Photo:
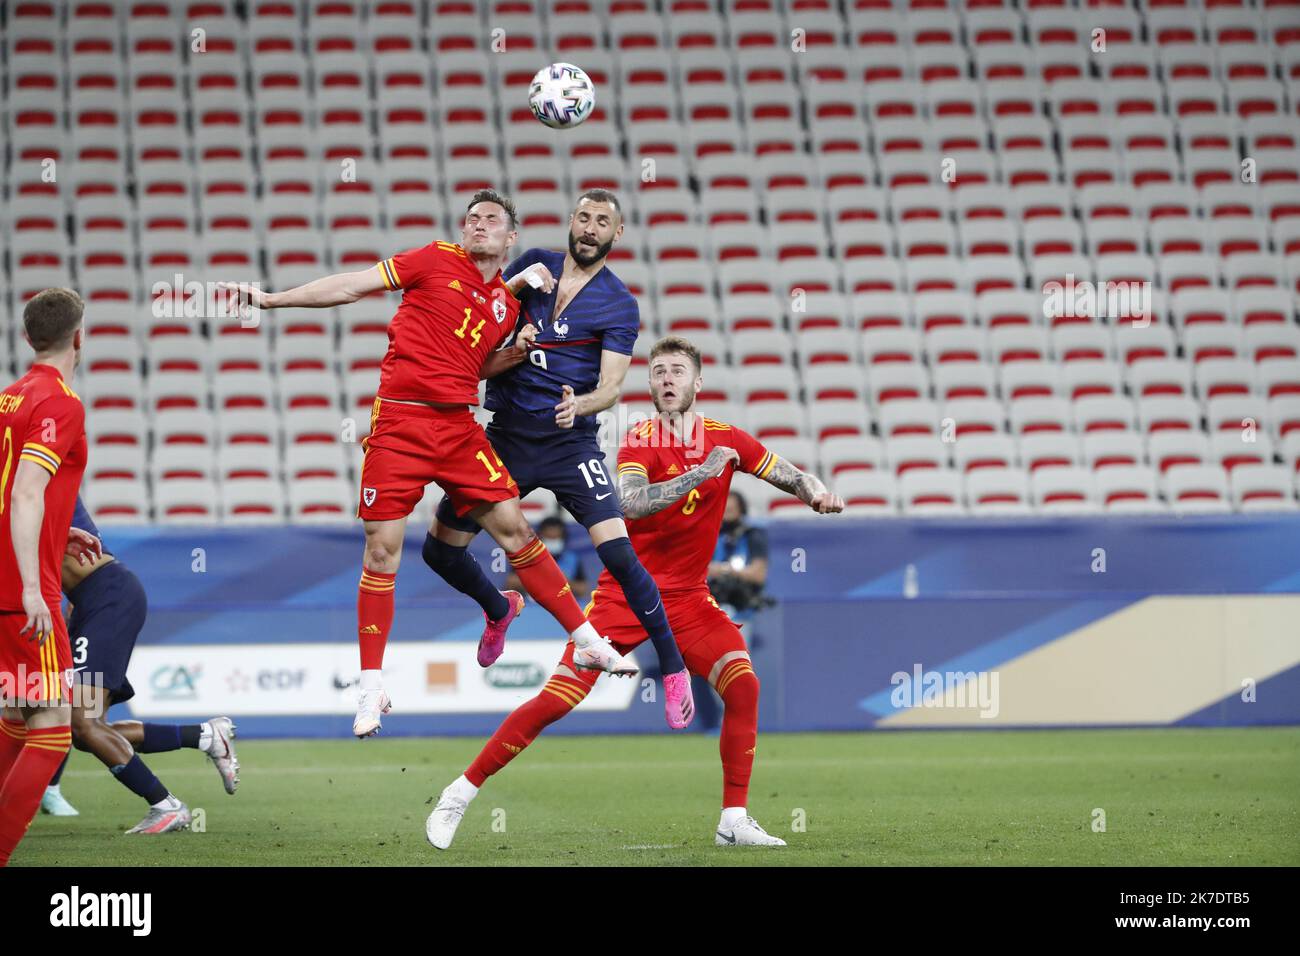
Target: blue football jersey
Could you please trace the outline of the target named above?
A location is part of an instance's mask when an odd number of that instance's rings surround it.
[[[531,322],[539,332],[526,362],[488,381],[484,406],[494,413],[493,426],[513,431],[548,434],[560,431],[555,424],[555,406],[561,400],[561,387],[567,384],[579,395],[593,391],[599,382],[601,353],[604,349],[631,356],[639,330],[639,308],[634,296],[608,266],[601,269],[571,300],[560,317],[552,316],[565,253],[531,248],[520,255],[502,272],[507,280],[534,263],[544,263],[558,282],[549,294],[526,286],[519,294],[522,303],[517,329]],[[575,418],[574,431],[596,431],[596,415]]]
[[[75,505],[74,514],[71,521],[71,527],[85,531],[100,539],[105,553],[109,553],[102,535],[84,505],[82,500],[78,494]]]

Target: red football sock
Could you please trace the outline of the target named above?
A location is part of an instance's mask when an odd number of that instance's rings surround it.
[[[383,657],[394,614],[395,573],[372,572],[364,566],[359,586],[357,609],[361,670],[382,670]]]
[[[465,777],[476,787],[481,787],[487,778],[500,770],[532,742],[549,725],[569,713],[588,693],[591,686],[580,680],[558,675],[551,678],[539,694],[513,711],[504,721],[465,773]]]
[[[587,621],[573,596],[570,585],[541,540],[535,537],[531,543],[516,552],[506,554],[522,584],[529,594],[571,634]]]
[[[12,852],[25,834],[38,809],[45,790],[71,746],[70,725],[58,727],[28,729],[26,742],[0,788],[0,866],[6,865]]]
[[[26,740],[27,730],[25,723],[21,721],[14,721],[3,717],[0,721],[0,786],[2,786],[11,768],[22,750]]]
[[[720,736],[720,751],[723,768],[723,807],[745,807],[756,747],[759,689],[759,682],[749,661],[742,657],[728,663],[718,677],[716,687],[725,704]]]

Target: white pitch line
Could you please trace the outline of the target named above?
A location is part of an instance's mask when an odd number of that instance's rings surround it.
[[[901,765],[917,765],[941,767],[957,764],[1082,764],[1120,760],[1127,762],[1166,762],[1195,761],[1201,754],[1189,753],[1124,753],[1016,755],[957,755],[941,757],[897,756],[865,756],[830,758],[758,758],[762,767],[837,767],[841,768]],[[688,761],[604,761],[598,760],[537,762],[512,765],[511,777],[523,772],[538,773],[557,771],[594,770],[696,769],[703,765],[717,767],[716,756]],[[402,764],[385,765],[359,763],[346,765],[252,768],[255,772],[270,775],[301,774],[352,774],[360,772],[401,772]],[[463,769],[464,762],[414,765],[406,764],[406,773],[442,774]],[[209,775],[213,772],[207,765],[188,768],[167,768],[164,775]],[[1215,754],[1215,758],[1225,760],[1258,760],[1260,753],[1251,751]],[[104,769],[69,770],[63,775],[92,777],[104,775]]]
[[[635,845],[622,847],[619,849],[631,851],[656,850],[663,850],[676,849],[681,848],[676,844],[659,844],[655,845]]]

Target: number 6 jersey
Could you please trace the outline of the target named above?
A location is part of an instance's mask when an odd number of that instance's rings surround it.
[[[695,414],[693,432],[687,440],[655,418],[629,429],[620,447],[617,470],[620,477],[631,473],[644,474],[652,485],[669,481],[701,466],[715,447],[730,446],[739,453],[739,462],[729,464],[720,475],[702,482],[674,503],[652,515],[628,522],[629,535],[638,556],[663,592],[707,587],[708,565],[714,553],[734,471],[738,470],[764,479],[777,459],[758,440],[739,428]],[[617,584],[606,570],[600,577],[596,588],[618,590]]]

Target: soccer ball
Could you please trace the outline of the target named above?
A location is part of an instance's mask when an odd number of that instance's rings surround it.
[[[530,108],[537,119],[549,128],[562,129],[576,127],[589,117],[594,109],[595,95],[594,86],[586,73],[576,66],[566,63],[554,63],[537,72],[532,81],[529,93]]]

